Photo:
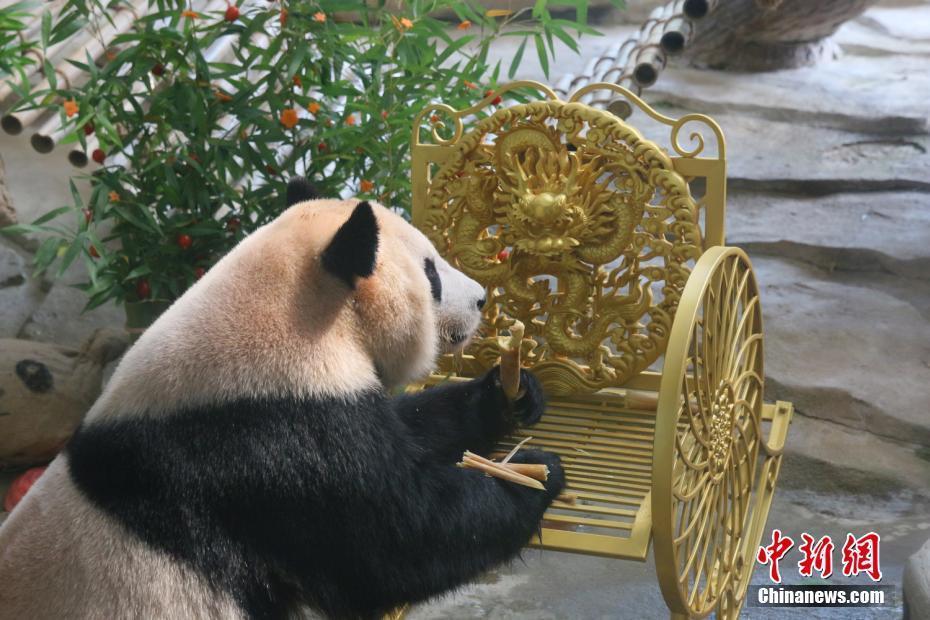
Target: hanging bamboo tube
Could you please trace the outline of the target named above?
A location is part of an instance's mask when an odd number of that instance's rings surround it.
[[[691,21],[681,16],[674,16],[666,25],[659,41],[661,47],[666,54],[673,56],[682,53],[694,32],[694,28]]]
[[[716,7],[718,0],[685,0],[683,7],[683,13],[690,19],[695,20],[704,18],[712,12]]]
[[[565,75],[554,90],[562,97],[589,84],[599,82],[610,82],[627,88],[637,94],[657,80],[667,61],[667,56],[682,53],[692,38],[694,30],[692,20],[706,17],[716,7],[716,0],[674,0],[654,9],[634,36],[611,47],[599,57],[589,62],[580,76]],[[580,100],[590,105],[604,108],[621,118],[627,118],[633,111],[627,98],[618,97],[609,90],[589,92]]]

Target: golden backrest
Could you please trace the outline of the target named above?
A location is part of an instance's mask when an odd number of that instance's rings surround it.
[[[473,377],[498,362],[497,334],[518,318],[527,326],[522,352],[525,366],[532,368],[551,396],[568,395],[624,386],[658,389],[658,374],[648,371],[664,352],[680,296],[694,263],[706,248],[724,243],[725,157],[723,137],[715,122],[699,114],[672,119],[657,113],[629,91],[611,84],[590,84],[564,102],[542,84],[520,81],[502,88],[471,108],[459,111],[440,103],[429,107],[416,118],[412,142],[413,221],[452,264],[489,289],[483,330],[462,357],[442,359],[441,371]],[[585,105],[582,101],[596,89],[610,89],[667,130],[674,156],[612,113]],[[716,156],[703,156],[704,140],[700,132],[689,135],[695,146],[690,151],[679,146],[679,133],[687,122],[709,129],[716,141]],[[495,110],[489,106],[495,95],[536,92],[536,100]],[[703,178],[704,195],[696,200],[688,184]]]

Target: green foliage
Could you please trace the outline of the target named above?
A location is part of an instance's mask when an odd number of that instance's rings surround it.
[[[35,48],[35,43],[24,39],[27,21],[31,11],[35,10],[37,2],[30,0],[23,0],[4,7],[0,7],[0,77],[12,76],[24,81],[23,70],[36,62],[34,58],[26,53]]]
[[[521,37],[518,51],[504,69],[511,77],[520,65],[529,41],[547,73],[558,40],[577,50],[576,36],[597,33],[586,25],[588,0],[560,2],[575,10],[576,22],[553,17],[544,0],[519,13],[485,10],[472,0],[404,0],[396,13],[366,0],[293,0],[282,4],[239,0],[238,15],[230,21],[223,11],[192,15],[185,0],[149,0],[148,12],[113,41],[105,63],[74,63],[88,78],[81,86],[70,89],[52,77],[49,90],[29,93],[19,107],[57,107],[69,132],[64,143],[78,143],[92,155],[97,140],[106,162],[90,178],[91,191],[86,205],[75,190],[73,204],[6,232],[45,234],[35,260],[40,272],[57,263],[59,273],[79,258],[87,265],[89,308],[111,300],[174,299],[248,232],[274,218],[283,207],[283,190],[289,177],[305,171],[325,196],[358,194],[407,211],[410,202],[409,153],[411,125],[417,112],[436,100],[461,108],[475,104],[499,81],[503,67],[488,61],[489,44],[501,37]],[[73,34],[78,23],[95,31],[114,18],[123,0],[68,0],[58,20],[43,19],[40,46],[46,47]],[[231,42],[230,54],[216,58],[210,50]],[[65,101],[76,102],[78,111],[67,117]],[[442,11],[457,18],[450,22],[433,17]]]

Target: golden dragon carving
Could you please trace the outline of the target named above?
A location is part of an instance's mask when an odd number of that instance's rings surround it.
[[[495,337],[517,317],[526,324],[523,356],[552,395],[619,386],[651,365],[664,349],[681,292],[690,272],[689,264],[703,252],[698,208],[683,177],[676,173],[668,155],[617,117],[582,104],[553,100],[514,105],[477,122],[457,143],[455,151],[432,178],[422,229],[436,246],[458,268],[487,287],[486,329],[467,350],[482,368],[492,367],[499,354]]]

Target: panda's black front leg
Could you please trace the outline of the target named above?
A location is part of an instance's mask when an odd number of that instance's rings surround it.
[[[417,603],[470,582],[482,573],[514,558],[538,530],[544,512],[565,486],[564,472],[557,454],[534,450],[522,450],[514,457],[513,462],[546,464],[550,471],[544,490],[537,490],[486,476],[481,472],[435,463],[398,462],[383,497],[384,507],[379,510],[357,510],[336,521],[336,528],[352,525],[350,532],[334,531],[333,538],[345,545],[341,554],[334,558],[335,574],[346,576],[333,584],[337,594],[329,611],[331,616],[341,618],[372,617],[405,603]],[[351,500],[339,505],[352,506]]]
[[[517,425],[533,425],[541,418],[545,405],[545,398],[539,381],[528,371],[521,370],[521,397],[512,402],[507,399],[501,387],[499,367],[495,367],[482,377],[466,382],[450,382],[413,394],[402,395],[393,400],[395,409],[430,457],[450,462],[459,460],[465,449],[480,453],[488,453],[499,440],[514,430]]]

